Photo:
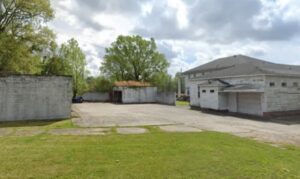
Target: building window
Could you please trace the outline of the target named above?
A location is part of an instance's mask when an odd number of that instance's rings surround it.
[[[294,82],[293,85],[293,87],[298,87],[298,83],[296,82]]]
[[[200,98],[200,92],[201,94],[200,87],[200,86],[198,86],[198,98]]]
[[[275,85],[275,83],[274,82],[270,82],[269,86],[272,87],[276,86]]]
[[[210,93],[214,93],[216,91],[214,90],[210,90]]]
[[[287,87],[287,83],[286,82],[282,82],[281,86],[283,87]]]
[[[206,93],[206,90],[202,90],[202,93]]]
[[[189,88],[186,88],[187,97],[188,96],[190,96],[190,92]]]

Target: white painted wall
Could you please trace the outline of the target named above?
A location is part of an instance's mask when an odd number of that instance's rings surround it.
[[[0,121],[16,121],[29,120],[58,119],[69,118],[71,113],[72,85],[72,81],[71,77],[55,76],[42,76],[20,75],[15,75],[17,76],[0,77]]]
[[[228,111],[231,112],[237,112],[237,93],[228,93]]]
[[[262,114],[261,98],[261,94],[259,93],[238,93],[237,100],[237,112],[244,114],[247,114],[261,116]]]
[[[219,100],[218,87],[202,87],[201,90],[200,104],[202,108],[205,108],[219,110]],[[210,90],[214,90],[214,93],[211,93]],[[204,94],[203,90],[207,91]]]
[[[218,98],[219,96],[218,102],[219,102],[218,106],[219,104],[218,110],[228,110],[228,98],[229,94],[227,93],[219,93],[219,94]]]
[[[202,98],[198,98],[198,84],[196,83],[190,83],[189,89],[190,87],[190,105],[193,106],[200,107],[200,99]]]

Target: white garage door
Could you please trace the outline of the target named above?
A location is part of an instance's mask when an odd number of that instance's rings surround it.
[[[261,94],[259,93],[239,93],[238,96],[238,112],[240,113],[254,115],[261,115],[262,112],[261,107]]]

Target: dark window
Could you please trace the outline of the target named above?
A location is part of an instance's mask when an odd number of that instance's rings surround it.
[[[200,98],[200,92],[201,94],[200,87],[200,86],[198,86],[198,98]]]
[[[283,87],[287,87],[287,83],[284,82],[280,85]]]
[[[293,85],[294,87],[298,87],[298,83],[296,82],[294,82]]]
[[[202,93],[206,93],[206,90],[202,90]]]
[[[210,90],[210,93],[214,93],[216,91],[214,90]]]
[[[274,87],[275,85],[275,83],[274,82],[270,82],[269,86],[270,84],[270,87]]]

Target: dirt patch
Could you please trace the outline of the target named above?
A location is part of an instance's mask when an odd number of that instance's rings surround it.
[[[13,133],[14,130],[13,129],[5,128],[0,128],[0,137],[2,137],[10,135],[12,133]]]
[[[71,129],[53,129],[49,131],[50,134],[57,135],[105,135],[109,133],[111,129],[105,128],[73,128]]]
[[[181,125],[171,125],[169,126],[160,126],[159,128],[164,131],[167,132],[201,132],[203,131],[197,128],[193,127],[192,127]]]
[[[41,134],[45,132],[45,130],[39,129],[16,129],[15,133],[12,134],[12,136],[35,136]]]
[[[144,128],[117,128],[117,133],[122,134],[142,134],[147,132],[148,131]]]

